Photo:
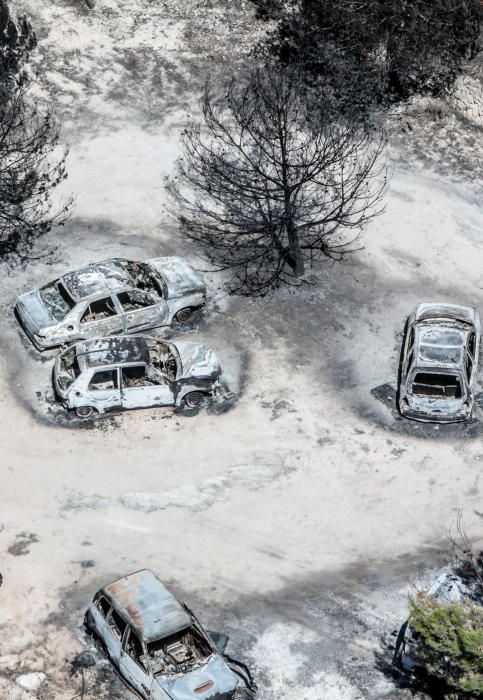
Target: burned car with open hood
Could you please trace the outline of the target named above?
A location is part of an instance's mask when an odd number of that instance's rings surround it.
[[[86,628],[128,684],[145,700],[231,700],[238,696],[238,689],[245,688],[252,694],[257,690],[247,666],[228,657],[214,642],[188,607],[172,595],[150,570],[141,570],[118,580],[98,590],[86,614],[85,621]]]
[[[398,402],[401,415],[420,421],[448,423],[466,420],[471,416],[474,399],[473,393],[477,372],[481,331],[479,314],[473,307],[438,303],[424,303],[419,305],[408,320],[401,359],[401,370]]]
[[[206,289],[204,283],[186,262],[176,257],[162,257],[139,262],[122,259],[112,259],[91,264],[66,274],[39,289],[21,295],[16,302],[15,313],[25,331],[36,347],[41,350],[66,344],[82,339],[134,332],[172,324],[174,320],[183,323],[189,322],[195,313],[206,304]]]
[[[113,336],[106,338],[84,340],[69,347],[57,356],[53,370],[54,393],[66,409],[75,410],[78,416],[85,418],[114,409],[127,409],[163,406],[198,408],[209,398],[217,396],[222,390],[221,378],[222,372],[218,358],[213,350],[200,344],[186,341],[166,342],[147,336]]]

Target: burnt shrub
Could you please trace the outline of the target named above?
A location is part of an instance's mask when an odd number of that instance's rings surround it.
[[[340,108],[346,111],[353,105],[353,111],[386,101],[405,99],[416,93],[442,96],[449,92],[465,60],[477,53],[482,12],[480,0],[369,0],[341,2],[337,0],[298,0],[292,2],[254,0],[260,16],[277,21],[277,31],[273,34],[269,48],[284,62],[303,62],[312,75],[322,76],[328,83],[338,87],[345,96],[339,103]]]

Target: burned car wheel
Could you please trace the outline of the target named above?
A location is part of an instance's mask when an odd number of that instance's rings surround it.
[[[94,416],[97,412],[95,408],[87,406],[83,406],[85,407],[80,407],[75,409],[75,411],[76,415],[80,418],[89,418]]]
[[[201,407],[205,399],[206,395],[199,391],[194,391],[187,394],[183,399],[184,405],[189,408],[197,408]]]
[[[195,317],[197,310],[188,306],[187,308],[182,309],[176,314],[175,319],[178,323],[182,324],[186,324],[191,322]]]

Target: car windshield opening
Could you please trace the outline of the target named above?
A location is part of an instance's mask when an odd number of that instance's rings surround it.
[[[80,374],[80,370],[75,350],[72,349],[60,356],[59,371],[57,379],[59,385],[62,390],[68,389],[74,381]]]
[[[75,303],[68,293],[62,282],[56,282],[48,286],[39,291],[42,301],[52,317],[58,321],[62,321],[74,307]]]
[[[163,288],[162,281],[160,278],[150,266],[145,263],[130,261],[126,261],[124,264],[125,269],[129,272],[135,283],[137,289],[149,292],[153,292],[159,296],[163,296]]]
[[[457,399],[461,398],[462,394],[460,379],[455,375],[436,373],[417,373],[414,378],[412,385],[412,393],[417,396],[424,398],[432,398]]]
[[[162,342],[157,342],[149,347],[150,355],[150,364],[157,370],[171,380],[175,380],[178,372],[178,365],[177,360],[170,347],[170,346]]]
[[[195,628],[191,627],[163,639],[147,644],[148,656],[154,675],[162,675],[186,672],[202,664],[211,655],[212,650],[208,642]]]

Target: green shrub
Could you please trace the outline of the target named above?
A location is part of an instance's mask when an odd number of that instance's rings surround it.
[[[411,600],[410,607],[409,624],[417,635],[418,642],[414,657],[425,669],[429,675],[444,680],[451,689],[468,694],[472,697],[483,697],[483,607],[469,601],[444,604],[437,601],[424,593],[420,593]]]

